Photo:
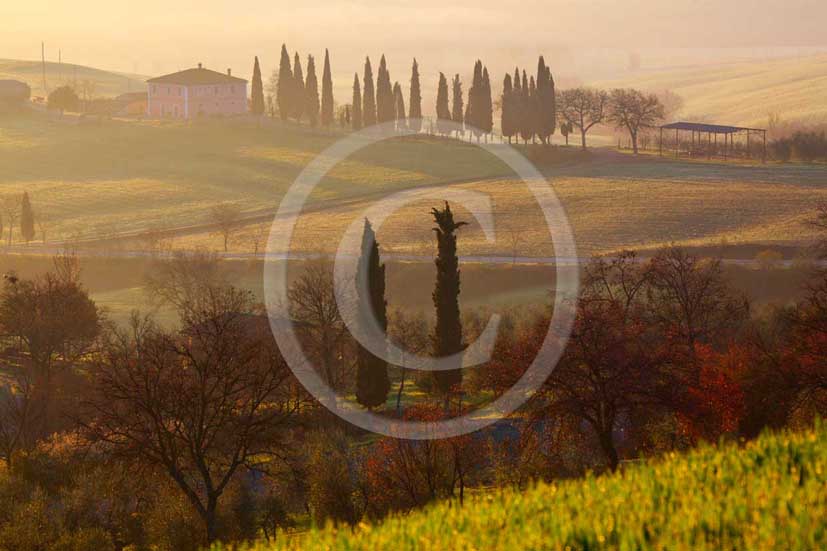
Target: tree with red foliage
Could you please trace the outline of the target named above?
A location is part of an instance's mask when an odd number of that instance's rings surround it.
[[[720,353],[708,345],[698,343],[695,348],[698,373],[697,382],[687,388],[687,406],[679,415],[681,426],[687,436],[694,442],[701,440],[714,441],[726,434],[736,433],[745,412],[745,394],[740,380],[756,360],[755,355],[751,349],[745,345],[732,343]]]

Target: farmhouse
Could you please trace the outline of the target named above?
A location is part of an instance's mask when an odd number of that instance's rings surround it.
[[[243,114],[247,112],[247,80],[232,76],[230,68],[225,74],[204,68],[200,62],[197,67],[154,78],[148,80],[147,115],[153,118],[181,118],[188,119],[200,116],[219,115],[225,116]]]

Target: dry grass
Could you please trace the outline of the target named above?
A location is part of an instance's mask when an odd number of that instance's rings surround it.
[[[716,246],[725,241],[729,244],[797,245],[812,239],[812,234],[805,222],[814,217],[816,204],[827,201],[827,190],[818,184],[822,171],[808,172],[802,168],[773,167],[759,168],[642,162],[607,169],[598,165],[550,177],[552,184],[567,212],[580,256],[610,252],[624,248],[649,249],[672,243],[696,246]],[[495,179],[450,187],[486,193],[492,200],[498,234],[496,243],[488,243],[477,224],[460,230],[459,249],[463,255],[514,255],[540,257],[553,254],[549,233],[536,203],[522,183],[511,179]],[[440,203],[438,199],[424,199],[405,207],[388,218],[378,236],[384,251],[398,254],[429,255],[435,250],[429,208]],[[310,212],[301,216],[294,238],[292,251],[330,253],[335,251],[347,226],[362,217],[373,201],[362,201],[325,211]],[[239,232],[233,246],[236,251],[251,252],[255,235],[267,234],[270,224],[246,227]],[[176,240],[177,247],[218,247],[218,237],[202,234]],[[470,215],[458,208],[459,218],[471,221]]]
[[[683,97],[686,102],[681,117],[691,119],[709,119],[707,121],[766,128],[769,112],[780,114],[783,120],[810,123],[827,122],[827,55],[820,54],[808,57],[746,62],[684,68],[664,71],[639,72],[623,80],[594,83],[606,87],[632,87],[648,90],[671,90]]]

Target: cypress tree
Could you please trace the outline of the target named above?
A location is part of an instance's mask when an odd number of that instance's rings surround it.
[[[332,79],[328,50],[326,48],[324,63],[322,85],[321,108],[321,124],[325,127],[329,127],[333,124],[334,114],[334,103]]]
[[[395,119],[396,108],[394,98],[394,94],[390,80],[389,73],[387,69],[385,56],[382,55],[378,71],[376,89],[377,121],[381,123],[392,121]]]
[[[514,110],[514,93],[511,76],[510,74],[506,73],[503,84],[503,91],[501,101],[502,108],[501,117],[501,129],[503,136],[507,137],[510,144],[515,131]]]
[[[513,113],[512,117],[514,134],[517,138],[518,144],[520,138],[519,133],[522,126],[523,114],[523,103],[521,79],[519,68],[515,66],[515,71],[512,83],[513,87],[512,106]]]
[[[262,79],[258,56],[255,56],[254,67],[251,88],[251,112],[255,115],[263,115],[265,108]]]
[[[465,120],[463,112],[463,98],[462,85],[459,74],[456,74],[452,82],[452,105],[451,118],[459,127],[457,131],[459,133],[463,126]]]
[[[525,70],[522,71],[522,90],[520,96],[520,120],[519,131],[521,137],[526,144],[533,134],[531,130],[533,123],[532,117],[533,115],[531,108],[531,94],[528,79]]]
[[[538,128],[538,116],[539,104],[534,76],[531,76],[529,82],[529,91],[528,96],[526,126],[533,144],[534,143]]]
[[[551,136],[554,134],[556,127],[556,107],[554,83],[550,70],[545,64],[543,56],[540,56],[538,63],[538,70],[536,84],[536,105],[537,111],[536,130],[543,144],[549,144]]]
[[[362,98],[359,80],[358,77],[358,73],[355,73],[353,85],[352,112],[351,118],[352,124],[352,129],[355,131],[362,128]]]
[[[21,215],[20,219],[21,229],[21,234],[27,244],[35,237],[35,224],[34,215],[29,196],[27,192],[24,192],[21,205]]]
[[[465,122],[471,126],[472,130],[478,141],[485,122],[484,105],[483,92],[484,94],[483,69],[481,61],[477,59],[474,68],[472,84],[468,92],[468,104],[466,109]]]
[[[367,281],[367,297],[361,284],[357,285],[361,306],[360,313],[372,315],[383,332],[387,332],[387,304],[385,298],[385,265],[380,263],[379,250],[375,234],[366,218],[364,228],[360,260],[357,273],[357,282]],[[385,403],[390,386],[386,362],[360,346],[358,351],[357,366],[356,397],[359,403],[370,410]],[[367,312],[362,311],[366,308]]]
[[[279,111],[279,115],[282,121],[286,120],[293,112],[291,97],[292,96],[294,79],[291,67],[289,55],[286,49],[286,45],[283,44],[281,52],[276,95],[276,100]]]
[[[407,121],[403,93],[401,87],[397,81],[393,86],[393,91],[395,102],[395,113],[396,125],[398,130],[403,130],[407,128]]]
[[[417,132],[421,131],[421,119],[422,115],[421,104],[421,93],[420,80],[417,61],[413,59],[412,72],[410,85],[409,114],[409,119],[408,123],[412,131]]]
[[[444,121],[450,121],[452,117],[449,105],[447,80],[444,74],[440,72],[436,103],[437,125],[437,131],[441,134],[445,134],[449,131]]]
[[[305,112],[306,104],[304,85],[304,77],[298,52],[296,52],[294,58],[294,80],[292,96],[292,103],[293,109],[292,113],[297,122],[300,122]]]
[[[486,67],[483,67],[481,92],[479,96],[480,100],[480,128],[486,135],[487,142],[487,135],[493,131],[493,105],[490,81],[489,74]]]
[[[438,255],[435,261],[437,271],[435,289],[432,296],[436,314],[434,341],[434,351],[437,358],[451,355],[461,352],[464,348],[459,307],[460,281],[456,242],[456,231],[467,223],[455,221],[447,201],[444,210],[432,209],[432,214],[437,225],[434,229],[437,236],[438,248]],[[433,371],[436,384],[439,390],[446,395],[446,406],[448,402],[448,396],[462,381],[462,371],[459,364],[455,370]]]
[[[367,127],[376,124],[376,102],[373,77],[370,61],[368,56],[365,63],[363,85],[363,103],[362,116],[363,126]]]
[[[308,55],[307,75],[305,89],[305,112],[308,117],[311,126],[316,127],[319,121],[320,102],[319,97],[318,84],[315,67],[315,61],[312,55]]]

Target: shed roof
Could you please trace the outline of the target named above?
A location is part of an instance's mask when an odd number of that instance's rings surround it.
[[[733,126],[709,124],[703,123],[679,122],[673,123],[661,126],[662,129],[669,129],[693,131],[720,134],[731,134],[743,131],[763,131],[763,129],[759,129]]]
[[[148,83],[157,84],[203,85],[242,83],[247,83],[245,79],[234,77],[228,74],[207,69],[202,67],[198,67],[181,71],[174,73],[157,77],[147,80]]]

